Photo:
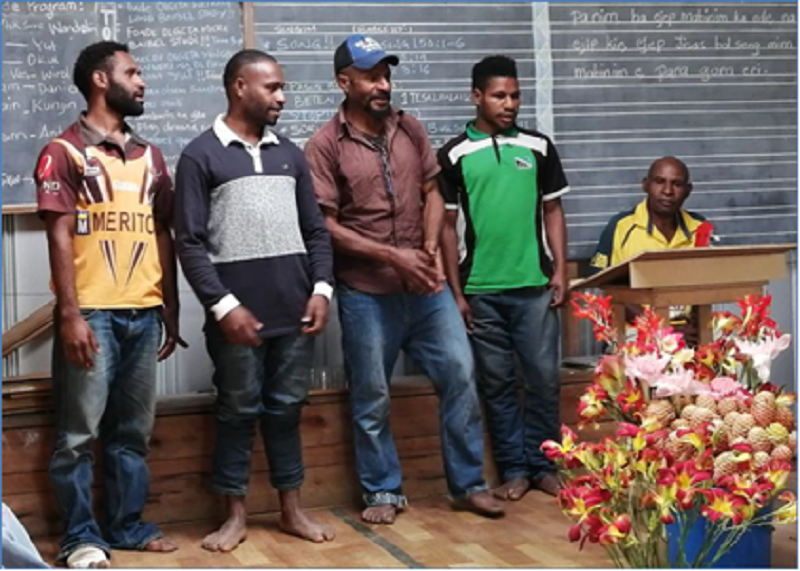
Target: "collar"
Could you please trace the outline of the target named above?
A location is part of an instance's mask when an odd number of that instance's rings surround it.
[[[636,206],[634,214],[634,223],[641,228],[645,229],[648,234],[652,236],[655,229],[655,226],[650,216],[647,206],[647,198],[646,198]],[[681,209],[676,215],[677,219],[677,228],[684,234],[685,238],[690,239],[691,237],[691,233],[686,223],[685,216],[685,211]]]
[[[213,123],[213,132],[225,148],[236,142],[240,142],[244,147],[249,147],[250,143],[246,142],[227,125],[224,120],[226,114],[220,114]],[[276,134],[265,125],[260,141],[254,146],[259,147],[263,145],[270,144],[279,145],[279,140]]]
[[[474,140],[480,140],[489,138],[493,136],[479,130],[475,125],[475,121],[473,120],[467,123],[466,129],[466,133],[469,139]],[[513,126],[508,129],[497,134],[495,137],[502,136],[502,137],[513,138],[519,134],[519,129],[515,126]]]
[[[105,133],[87,121],[86,116],[86,111],[80,113],[79,120],[79,125],[81,138],[90,146],[97,146],[103,143],[118,146],[118,143],[112,139]],[[125,144],[133,143],[140,146],[147,146],[147,143],[137,134],[133,130],[125,121],[123,124],[123,132],[125,135]]]
[[[361,139],[361,132],[348,121],[345,111],[345,102],[340,105],[337,115],[337,139],[340,140],[346,136],[355,139]],[[393,108],[387,119],[386,130],[387,142],[391,137],[391,135],[401,123],[404,116],[404,110]]]

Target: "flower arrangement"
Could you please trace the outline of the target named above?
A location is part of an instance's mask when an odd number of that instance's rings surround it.
[[[769,316],[770,297],[750,296],[740,299],[741,317],[725,312],[713,315],[714,343],[688,348],[681,333],[675,331],[649,308],[635,319],[636,340],[621,344],[611,320],[611,298],[579,293],[572,298],[577,316],[591,320],[596,338],[608,344],[609,352],[598,361],[591,385],[579,401],[580,427],[608,417],[619,421],[615,439],[579,443],[575,432],[563,426],[561,442],[547,441],[542,447],[548,457],[560,466],[565,483],[559,499],[563,513],[575,521],[569,532],[570,541],[601,543],[618,567],[711,566],[755,526],[796,522],[796,498],[785,489],[797,445],[793,409],[795,397],[769,382],[771,361],[790,344],[790,336],[781,333]],[[706,522],[705,540],[693,560],[688,561],[684,550],[688,532],[701,517]],[[666,526],[677,522],[680,531],[678,555],[668,562]]]

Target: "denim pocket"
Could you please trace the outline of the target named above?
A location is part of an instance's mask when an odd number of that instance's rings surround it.
[[[98,309],[80,309],[80,313],[83,319],[88,321],[90,319],[96,315],[100,310]]]
[[[340,297],[346,295],[351,295],[356,294],[361,292],[349,286],[342,282],[337,282],[335,290],[336,294]]]

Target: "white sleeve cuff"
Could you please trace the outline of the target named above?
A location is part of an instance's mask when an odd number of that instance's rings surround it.
[[[334,289],[328,282],[320,281],[315,283],[312,295],[320,295],[326,298],[329,302],[331,301]]]
[[[570,186],[566,186],[561,189],[555,192],[543,195],[543,201],[547,202],[548,201],[556,199],[566,194],[570,191]]]
[[[237,307],[241,305],[241,302],[232,294],[227,294],[209,309],[219,323],[227,314]]]

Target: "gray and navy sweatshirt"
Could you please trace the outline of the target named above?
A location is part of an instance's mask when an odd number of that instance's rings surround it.
[[[265,339],[299,330],[308,299],[320,282],[333,285],[333,261],[330,237],[315,197],[310,174],[302,151],[289,140],[267,129],[258,145],[251,145],[238,137],[219,116],[214,125],[191,142],[182,153],[177,166],[174,210],[177,253],[185,276],[205,309],[207,334],[219,333],[217,320],[223,305],[229,309],[239,301],[265,325],[259,334]]]

